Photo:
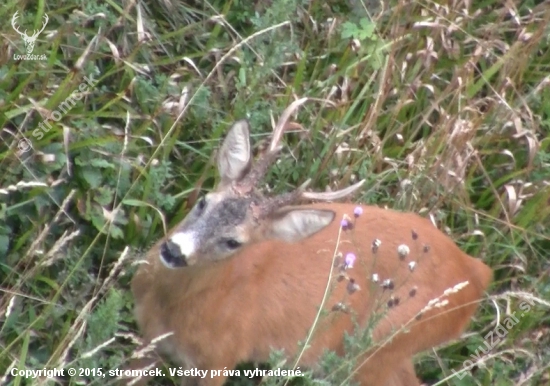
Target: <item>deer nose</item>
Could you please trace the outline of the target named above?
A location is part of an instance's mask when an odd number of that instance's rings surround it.
[[[160,256],[165,265],[170,268],[174,268],[187,266],[186,256],[182,254],[180,247],[172,241],[168,240],[161,244],[160,251]]]

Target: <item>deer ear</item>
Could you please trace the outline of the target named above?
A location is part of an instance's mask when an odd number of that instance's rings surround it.
[[[283,208],[270,215],[266,225],[266,233],[268,238],[273,238],[283,240],[289,242],[296,242],[311,236],[320,231],[330,224],[334,220],[335,212],[328,210],[304,209]]]
[[[219,151],[217,163],[219,172],[221,179],[220,185],[226,185],[234,181],[239,181],[246,173],[250,169],[251,163],[251,156],[249,136],[249,123],[245,120],[239,120],[232,125]]]

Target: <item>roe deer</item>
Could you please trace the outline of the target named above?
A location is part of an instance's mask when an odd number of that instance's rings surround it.
[[[224,376],[210,377],[210,370],[234,369],[241,362],[267,362],[272,349],[283,349],[286,356],[300,358],[298,366],[319,370],[316,365],[325,349],[344,354],[343,332],[353,332],[356,325],[365,327],[375,313],[383,312],[372,332],[374,346],[359,356],[353,379],[363,385],[419,385],[412,363],[412,355],[459,337],[467,325],[492,277],[492,271],[482,262],[462,252],[450,238],[421,216],[371,206],[335,203],[289,206],[301,199],[332,201],[347,195],[358,188],[363,182],[334,193],[307,193],[303,186],[293,192],[274,197],[265,197],[256,187],[280,149],[278,143],[289,115],[287,110],[276,126],[270,148],[252,165],[248,124],[245,120],[234,123],[219,150],[217,164],[221,180],[215,189],[200,199],[184,220],[150,250],[132,281],[136,319],[147,343],[166,333],[174,333],[157,343],[157,351],[188,369],[209,370],[207,377],[183,377],[182,385],[219,386],[227,380]],[[307,338],[309,342],[303,353],[298,344]]]

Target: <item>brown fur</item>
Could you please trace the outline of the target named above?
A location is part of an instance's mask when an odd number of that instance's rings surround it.
[[[321,316],[310,347],[306,350],[299,365],[313,368],[325,348],[342,354],[344,331],[353,331],[352,314],[363,327],[376,312],[388,311],[376,326],[374,336],[378,346],[365,354],[358,363],[364,362],[356,374],[356,380],[365,385],[409,386],[418,385],[411,359],[413,355],[459,337],[466,327],[491,279],[492,272],[485,264],[461,251],[450,238],[435,228],[429,221],[414,214],[363,206],[364,213],[356,219],[354,229],[342,231],[338,252],[353,252],[358,256],[355,266],[345,272],[361,287],[359,291],[349,294],[346,289],[348,281],[335,282],[339,269],[335,267],[333,280],[328,283],[341,220],[345,214],[353,218],[354,205],[333,203],[304,206],[332,210],[337,214],[331,224],[313,236],[292,244],[275,240],[264,241],[247,246],[228,259],[199,266],[192,266],[179,269],[168,269],[159,260],[160,241],[146,255],[147,264],[141,265],[132,282],[132,290],[135,297],[137,321],[147,341],[171,331],[175,334],[159,344],[159,351],[181,366],[205,370],[233,368],[242,361],[266,362],[272,348],[285,350],[287,355],[294,356],[299,352],[298,342],[305,339],[313,323],[327,285],[332,289],[325,305],[328,315]],[[428,312],[391,340],[386,339],[412,319],[430,300],[442,295],[444,291],[463,281],[469,281],[469,285],[448,297],[449,305]],[[183,385],[218,386],[226,380],[222,377],[200,379],[183,378]],[[395,287],[392,291],[370,281],[373,273],[377,273],[381,280],[392,279]],[[410,254],[402,260],[396,251],[401,243],[410,247]],[[343,302],[352,312],[330,311],[337,302]],[[387,303],[391,295],[399,299],[399,305],[387,309]],[[372,243],[375,238],[382,242],[377,252],[373,254]],[[407,264],[416,260],[417,267],[411,272]],[[417,292],[413,297],[409,293],[414,286]]]

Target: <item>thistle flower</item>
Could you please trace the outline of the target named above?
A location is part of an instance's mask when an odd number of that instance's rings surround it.
[[[356,258],[356,255],[352,253],[348,253],[345,257],[345,267],[348,268],[353,268]]]

